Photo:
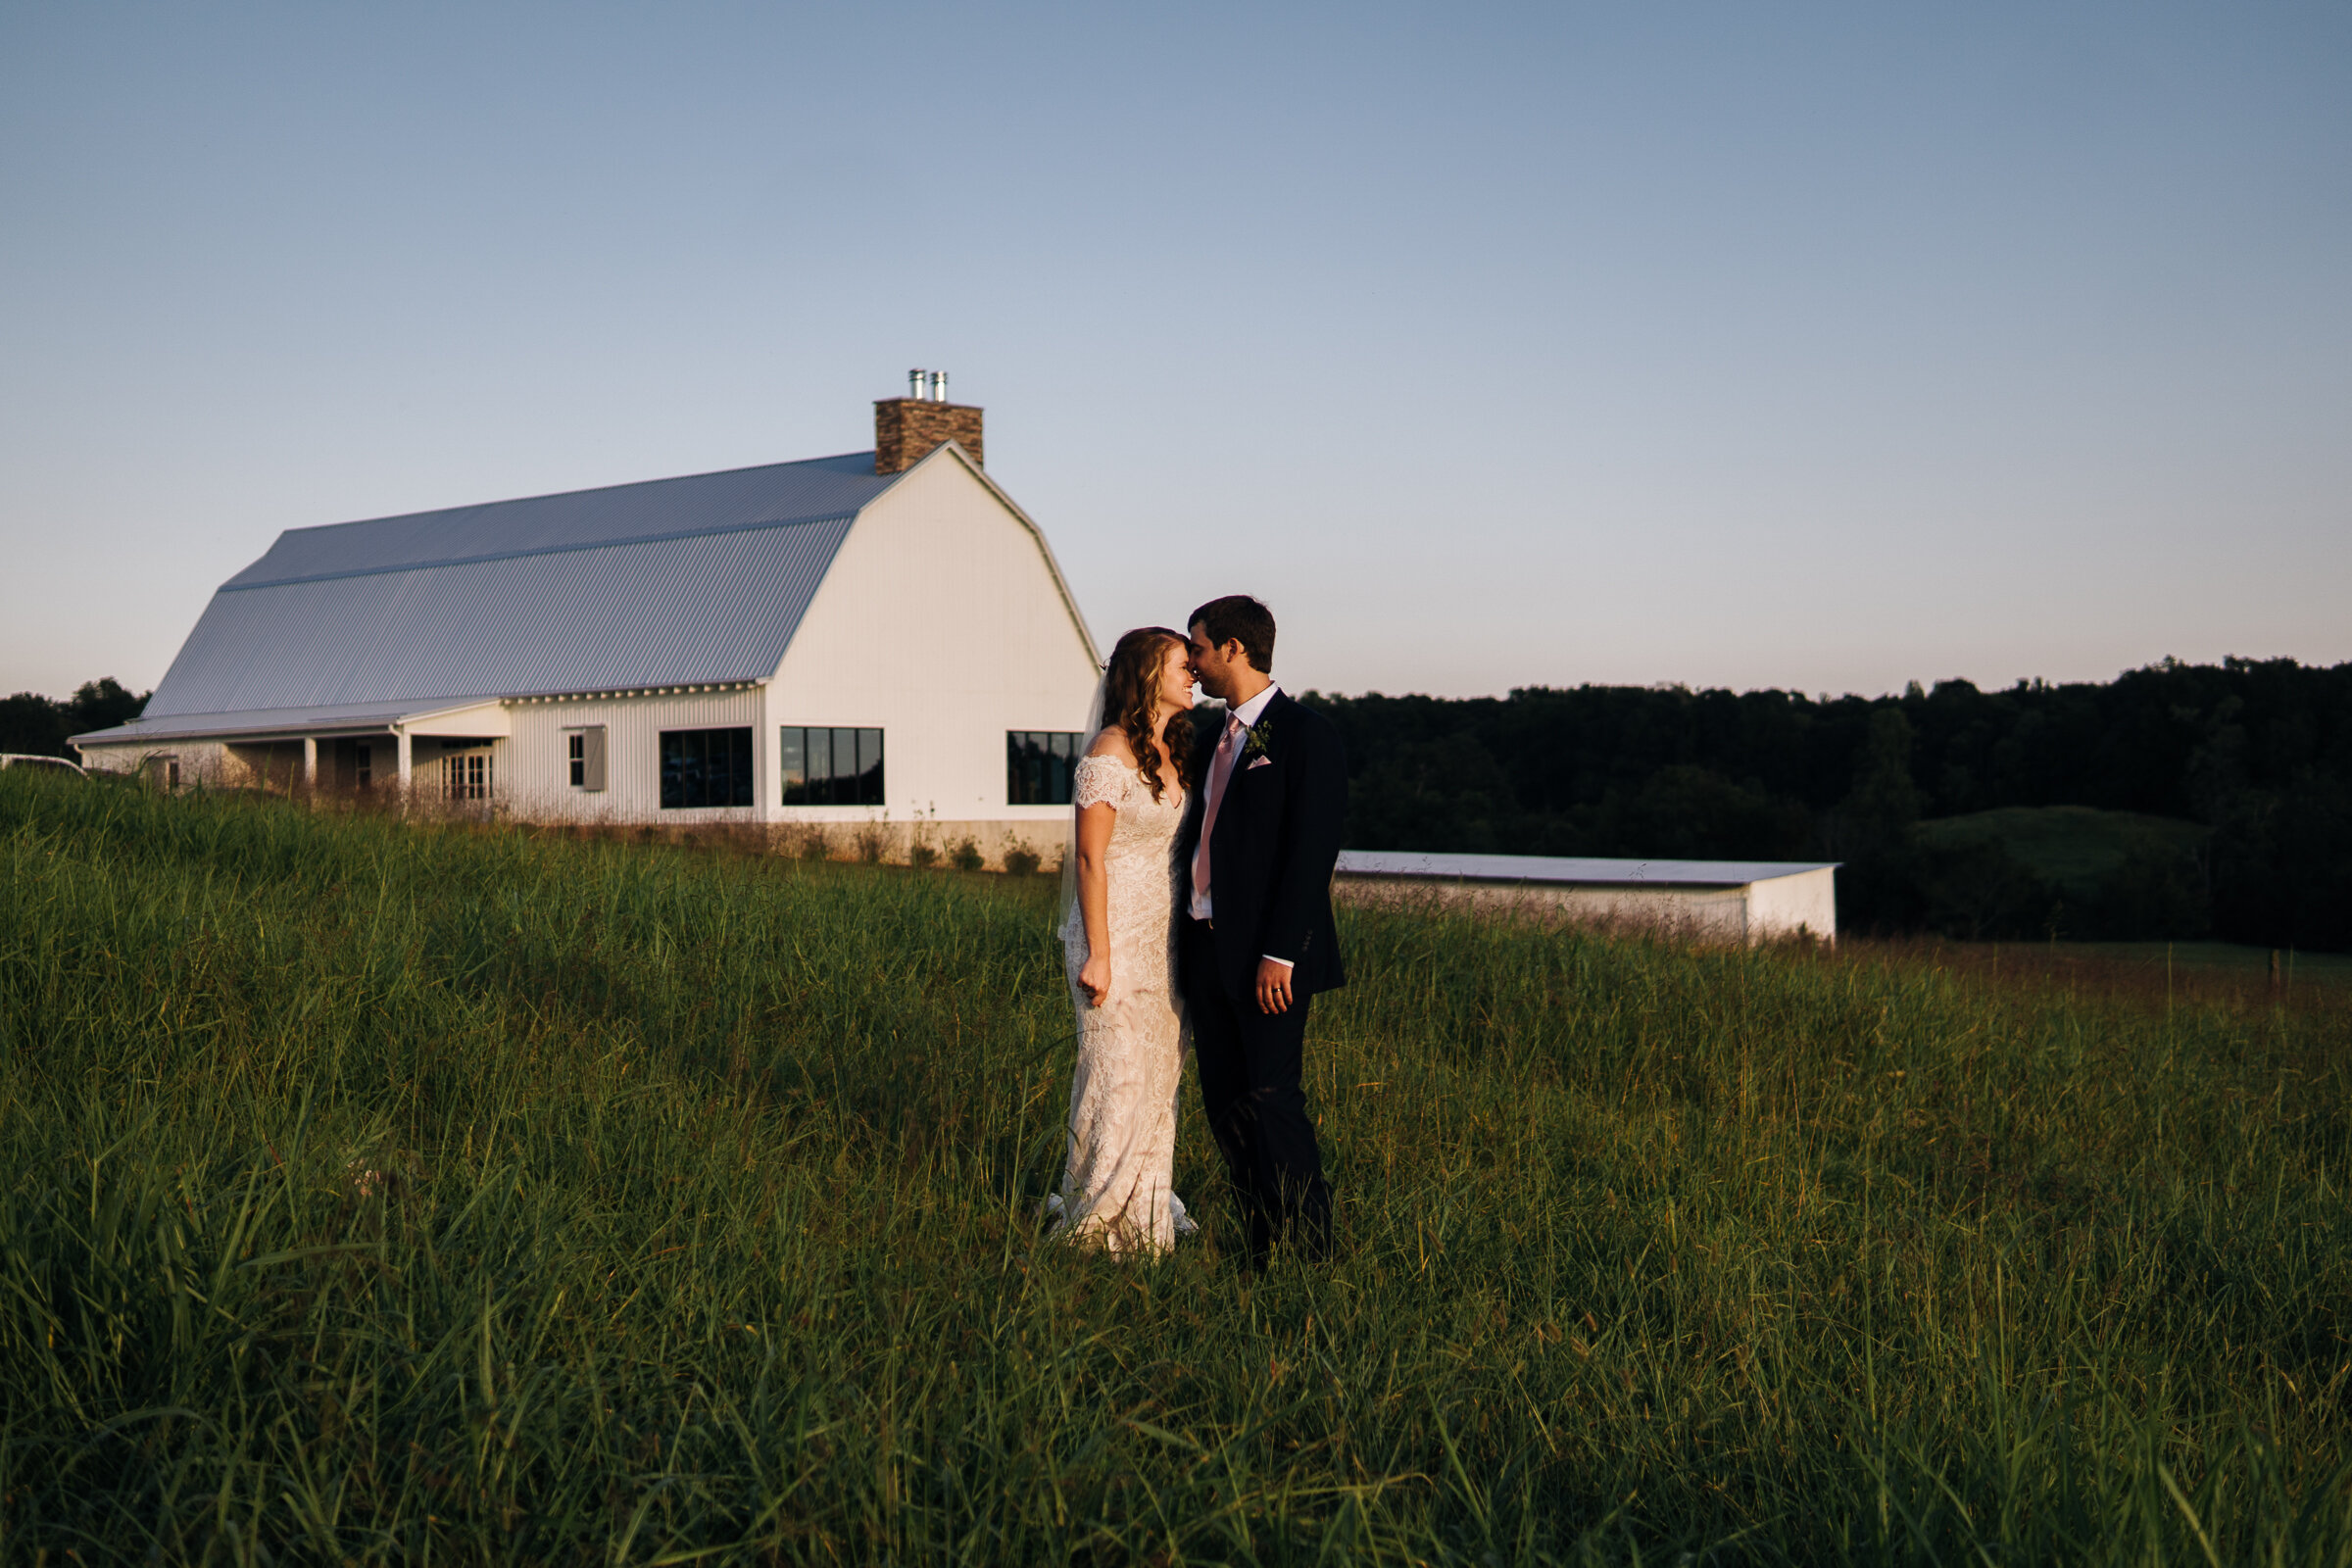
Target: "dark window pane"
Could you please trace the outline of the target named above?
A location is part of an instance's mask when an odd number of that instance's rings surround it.
[[[884,805],[885,801],[883,762],[884,732],[880,728],[791,726],[782,730],[783,802],[787,805]]]
[[[1069,805],[1072,798],[1072,781],[1077,752],[1084,737],[1074,732],[1007,732],[1007,803],[1014,805]]]
[[[755,803],[755,759],[752,729],[747,726],[732,730],[736,779],[735,786],[730,804],[737,807],[752,807]]]
[[[875,728],[858,730],[858,751],[859,765],[857,786],[857,804],[870,806],[886,805],[884,782],[882,730]]]
[[[703,730],[663,731],[661,735],[661,805],[663,809],[748,806],[752,804],[752,731],[747,727]]]
[[[806,804],[806,781],[805,731],[799,725],[782,728],[781,773],[784,805]]]
[[[833,803],[840,805],[856,805],[858,772],[857,761],[857,730],[849,727],[836,727],[831,731],[833,793]]]

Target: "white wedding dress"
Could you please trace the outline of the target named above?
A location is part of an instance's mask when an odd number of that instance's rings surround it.
[[[1079,1030],[1069,1114],[1069,1150],[1060,1191],[1047,1200],[1057,1233],[1099,1243],[1111,1251],[1164,1251],[1196,1228],[1171,1189],[1177,1102],[1185,1041],[1175,979],[1174,909],[1183,879],[1174,849],[1187,799],[1180,783],[1168,777],[1156,802],[1138,770],[1113,758],[1096,755],[1078,761],[1074,782],[1075,808],[1108,803],[1117,813],[1105,860],[1111,982],[1102,1006],[1093,1005],[1076,981],[1090,954],[1081,912],[1073,906],[1060,933]]]

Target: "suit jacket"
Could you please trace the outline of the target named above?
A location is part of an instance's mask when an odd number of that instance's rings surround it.
[[[1318,712],[1278,692],[1258,719],[1263,748],[1237,757],[1212,835],[1210,867],[1217,978],[1229,995],[1242,1000],[1252,994],[1257,963],[1266,956],[1294,960],[1293,993],[1302,998],[1346,983],[1329,895],[1348,806],[1348,776],[1344,745],[1336,728]],[[1202,719],[1195,750],[1200,781],[1194,789],[1180,840],[1186,899],[1190,897],[1191,866],[1207,800],[1206,778],[1226,715],[1220,710]]]

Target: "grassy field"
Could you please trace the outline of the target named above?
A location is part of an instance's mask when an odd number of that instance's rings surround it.
[[[2278,959],[2278,985],[2286,990],[2305,985],[2352,986],[2352,955],[2286,951],[2219,942],[2054,943],[2055,956],[2129,966],[2152,977],[2170,967],[2176,976],[2185,971],[2223,971],[2240,982],[2253,982],[2268,990],[2274,953]]]
[[[1211,1229],[1165,1264],[1131,1265],[1040,1244],[1031,1214],[1058,1169],[1070,1029],[1042,880],[844,866],[308,814],[276,804],[153,796],[0,773],[0,1556],[9,1561],[1517,1561],[2343,1562],[2352,1556],[2352,1259],[2345,1078],[2352,993],[2315,985],[2283,998],[2091,987],[1911,952],[1706,952],[1388,911],[1346,917],[1354,984],[1318,1004],[1309,1063],[1348,1246],[1339,1263],[1243,1278],[1224,1248],[1206,1137],[1188,1107],[1178,1182]]]

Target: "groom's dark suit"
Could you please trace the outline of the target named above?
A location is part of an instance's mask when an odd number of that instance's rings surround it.
[[[1328,719],[1278,691],[1258,716],[1256,739],[1238,746],[1208,844],[1213,919],[1202,922],[1179,906],[1181,978],[1194,1037],[1204,1112],[1223,1154],[1249,1232],[1251,1258],[1261,1262],[1275,1238],[1296,1221],[1296,1243],[1313,1255],[1329,1250],[1332,1200],[1301,1086],[1301,1056],[1310,996],[1346,983],[1330,902],[1330,886],[1347,809],[1348,786],[1344,744]],[[1180,842],[1180,868],[1187,902],[1217,746],[1227,718],[1220,710],[1197,732],[1198,774]],[[1293,1000],[1285,1012],[1265,1014],[1255,999],[1255,974],[1262,956],[1293,960]]]

